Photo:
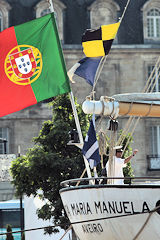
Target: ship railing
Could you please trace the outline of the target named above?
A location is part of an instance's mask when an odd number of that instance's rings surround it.
[[[94,178],[96,177],[88,178],[78,178],[74,179],[66,180],[62,182],[61,181],[61,186],[64,187],[74,187],[80,185],[96,185],[107,184],[108,180],[113,180],[113,179],[117,180],[122,179],[124,180],[124,185],[122,186],[129,184],[127,185],[142,184],[149,184],[160,185],[160,177],[154,177],[149,176],[145,177],[110,177],[100,177]],[[113,184],[108,184],[111,185]]]

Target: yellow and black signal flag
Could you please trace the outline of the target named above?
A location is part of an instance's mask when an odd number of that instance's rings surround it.
[[[90,29],[86,30],[82,37],[82,43],[84,54],[88,57],[98,57],[107,55],[111,49],[112,43],[117,33],[120,23],[119,21],[118,23],[107,25],[102,25],[99,29],[93,30]]]

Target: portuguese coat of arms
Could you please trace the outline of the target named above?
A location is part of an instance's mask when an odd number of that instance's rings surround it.
[[[35,58],[33,52],[31,48],[29,48],[22,51],[9,55],[10,62],[12,66],[12,68],[16,76],[23,79],[30,78],[31,78],[35,71],[37,66]]]

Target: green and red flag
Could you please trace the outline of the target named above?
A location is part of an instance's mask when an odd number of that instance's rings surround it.
[[[0,117],[18,111],[43,100],[65,93],[70,92],[70,88],[62,51],[61,45],[59,40],[58,33],[54,16],[54,12],[45,16],[28,22],[17,26],[8,28],[0,33]]]

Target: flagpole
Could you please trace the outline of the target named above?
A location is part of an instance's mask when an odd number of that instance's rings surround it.
[[[69,94],[72,107],[74,116],[77,129],[80,143],[81,144],[80,147],[82,149],[84,141],[83,142],[83,138],[81,130],[78,116],[75,104],[73,95],[72,90]]]
[[[52,14],[53,11],[54,13],[54,9],[52,0],[48,0],[46,1],[50,4],[49,8]]]
[[[123,18],[125,14],[129,4],[131,0],[128,0],[123,12],[121,17],[119,21],[121,23]]]
[[[103,57],[102,58],[100,64],[97,70],[95,78],[94,83],[92,90],[92,97],[94,101],[95,92],[95,88],[98,81],[100,75],[105,63],[106,59],[108,55],[107,55]],[[120,24],[121,23],[125,14],[129,4],[131,0],[128,0],[123,12],[121,18],[119,20]],[[109,161],[109,168],[111,168],[111,161]],[[111,152],[111,148],[113,148],[113,146],[110,146],[109,152]],[[94,171],[96,171],[96,168],[94,168]],[[108,176],[110,177],[110,171]]]
[[[94,83],[92,91],[93,95],[95,94],[93,93],[95,89],[97,81],[98,81],[100,74],[102,70],[107,57],[109,54],[103,57],[102,58],[99,66],[97,70]],[[125,14],[129,4],[131,0],[128,0],[123,12],[121,18],[120,16],[119,22],[121,23]]]
[[[77,130],[78,132],[80,143],[80,147],[81,149],[84,143],[82,134],[81,130],[78,116],[75,104],[73,95],[72,90],[69,94],[72,107],[75,121]],[[93,177],[91,175],[91,173],[88,161],[87,160],[83,154],[83,156],[85,165],[87,172],[88,178],[89,178]]]
[[[75,121],[77,130],[78,132],[79,140],[80,142],[79,147],[82,148],[83,144],[84,143],[82,134],[79,121],[77,112],[75,104],[73,95],[72,90],[69,94],[72,107]],[[92,178],[91,173],[88,161],[87,160],[83,154],[83,156],[85,165],[87,172],[88,178],[91,178],[91,176]],[[47,0],[49,3],[50,4],[49,8],[51,12],[54,12],[53,1],[51,0]],[[78,147],[78,144],[77,145]]]

